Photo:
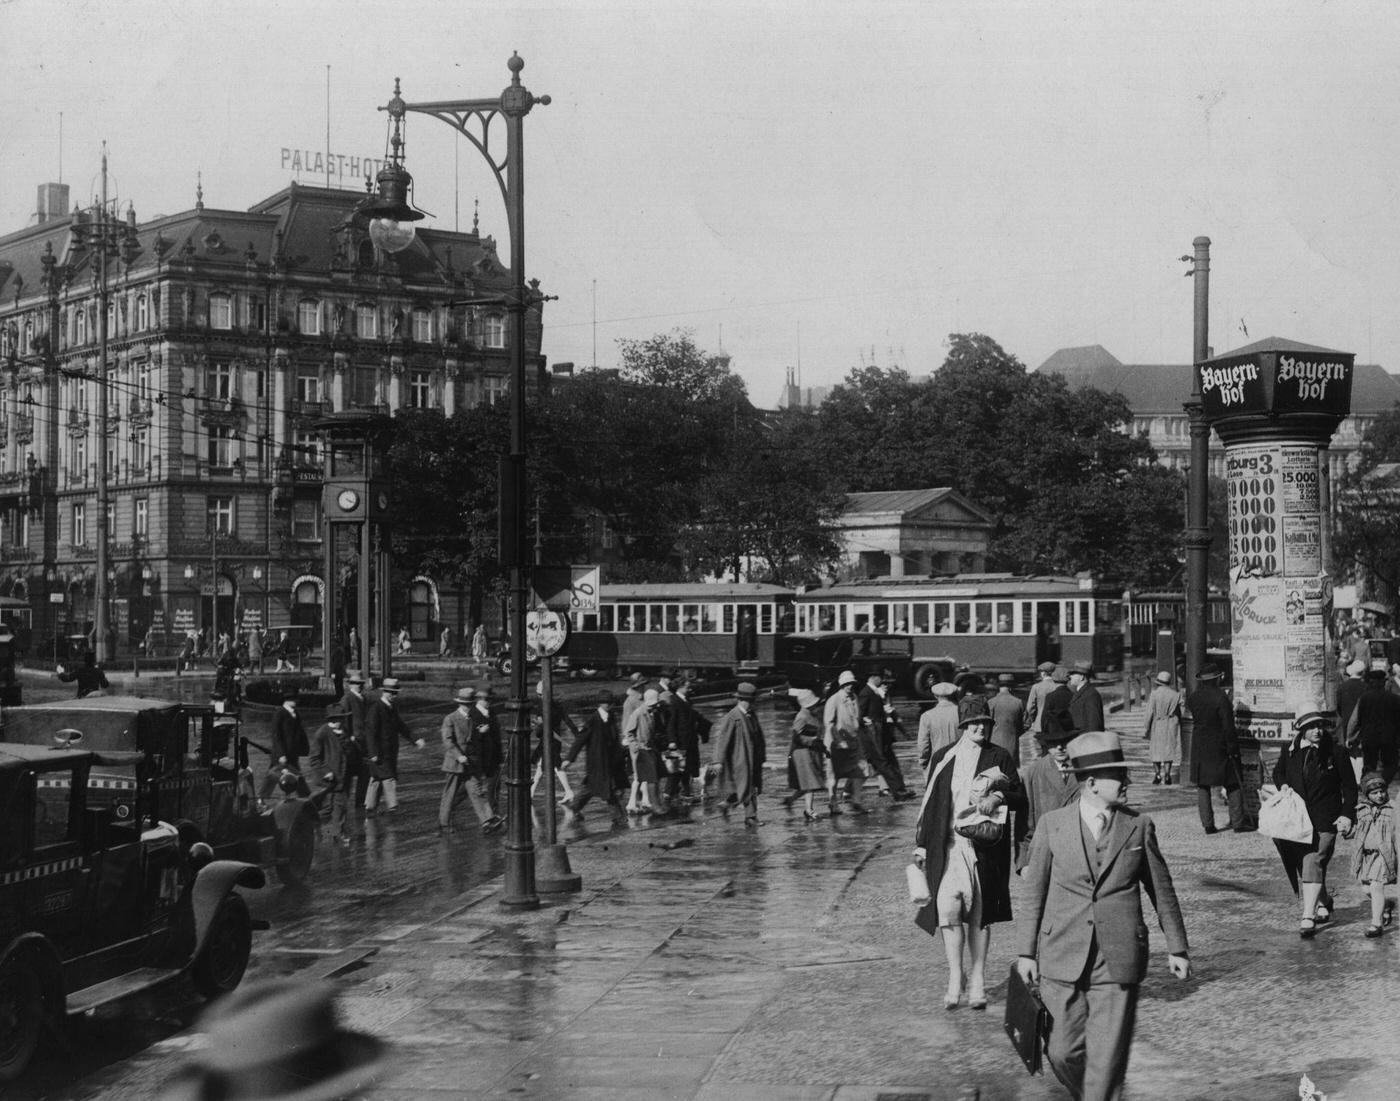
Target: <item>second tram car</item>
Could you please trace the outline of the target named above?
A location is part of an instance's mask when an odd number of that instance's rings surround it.
[[[679,583],[663,584],[603,585],[597,612],[572,612],[571,632],[565,652],[573,669],[652,670],[668,666],[697,671],[757,671],[775,668],[775,637],[793,632],[793,592],[777,585],[753,583]]]
[[[910,635],[914,644],[914,682],[917,693],[925,696],[934,681],[945,678],[947,669],[968,667],[982,674],[1005,672],[1028,676],[1038,663],[1089,661],[1100,671],[1115,671],[1123,666],[1122,593],[1095,586],[1090,577],[1018,576],[1007,574],[965,574],[940,578],[878,578],[852,581],[798,594],[795,601],[796,630],[803,632],[836,631],[871,631]]]

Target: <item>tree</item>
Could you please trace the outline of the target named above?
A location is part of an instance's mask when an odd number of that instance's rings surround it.
[[[705,353],[695,345],[693,330],[675,329],[669,333],[659,334],[645,340],[618,340],[621,375],[624,379],[669,390],[689,401],[714,402],[722,406],[748,403],[747,391],[742,379],[730,372],[728,355]]]
[[[1387,464],[1400,463],[1400,404],[1376,418],[1364,433],[1355,466],[1344,473],[1334,491],[1340,506],[1336,511],[1333,559],[1340,575],[1350,578],[1368,575],[1382,582],[1390,593],[1400,591],[1400,480],[1395,469]]]

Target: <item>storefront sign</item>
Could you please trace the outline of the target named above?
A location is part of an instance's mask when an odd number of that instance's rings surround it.
[[[1252,415],[1321,414],[1341,419],[1349,414],[1355,355],[1281,342],[1263,342],[1246,350],[1209,360],[1198,365],[1203,410],[1212,424],[1221,419]]]
[[[364,156],[354,156],[328,151],[281,147],[281,169],[297,173],[306,173],[341,180],[348,178],[357,182],[368,176],[374,176],[386,163],[382,157]]]

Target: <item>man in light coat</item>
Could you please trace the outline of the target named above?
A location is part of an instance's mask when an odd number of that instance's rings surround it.
[[[1147,972],[1148,950],[1140,893],[1147,891],[1165,935],[1170,972],[1182,981],[1190,976],[1187,937],[1170,872],[1162,856],[1151,819],[1125,806],[1129,775],[1116,733],[1092,732],[1078,736],[1068,747],[1072,767],[1081,782],[1079,802],[1045,814],[1038,825],[1025,875],[1027,893],[1017,922],[1018,972],[1026,983],[1039,981],[1040,994],[1053,1020],[1047,1054],[1053,1071],[1077,1101],[1117,1101],[1122,1096],[1139,987]]]
[[[457,707],[444,718],[440,729],[444,753],[441,771],[446,775],[439,810],[439,834],[451,830],[451,816],[458,798],[464,795],[470,802],[480,821],[483,834],[490,834],[501,828],[505,820],[493,814],[488,798],[486,753],[489,747],[484,744],[478,730],[482,720],[476,708],[476,690],[468,686],[459,689],[454,699]]]
[[[1026,701],[1024,718],[1025,730],[1035,736],[1042,732],[1045,713],[1045,699],[1056,686],[1052,677],[1055,667],[1053,662],[1045,661],[1036,666],[1039,678],[1031,688]]]
[[[753,706],[757,693],[756,685],[742,681],[736,688],[736,704],[715,726],[716,757],[720,767],[720,790],[733,796],[735,802],[745,810],[745,827],[754,828],[762,824],[758,817],[757,800],[762,788],[762,768],[766,758],[765,739]]]
[[[935,706],[924,712],[920,717],[917,740],[917,752],[919,764],[927,777],[930,760],[940,749],[953,744],[959,740],[959,714],[955,697],[958,689],[951,682],[939,682],[932,686],[931,691],[936,700]]]

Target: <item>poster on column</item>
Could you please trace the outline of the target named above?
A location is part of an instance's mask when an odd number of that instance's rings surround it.
[[[1288,632],[1286,604],[1286,584],[1283,579],[1236,576],[1231,585],[1232,629],[1232,645],[1235,703],[1255,710],[1280,711],[1286,706],[1283,673]]]

